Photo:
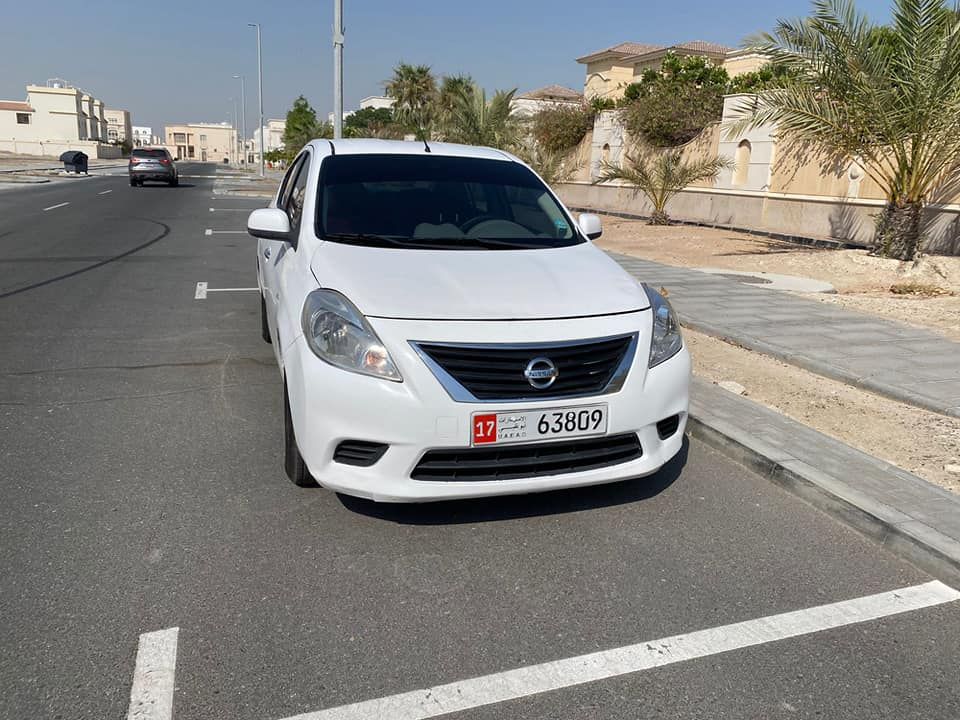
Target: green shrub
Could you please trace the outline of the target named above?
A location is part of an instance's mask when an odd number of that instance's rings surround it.
[[[680,58],[668,53],[659,71],[647,70],[636,83],[627,86],[622,106],[624,125],[633,138],[640,138],[657,147],[674,147],[690,141],[708,125],[721,119],[724,95],[730,79],[724,69],[699,56]]]
[[[595,113],[588,106],[561,106],[557,105],[540,111],[533,116],[531,132],[538,146],[549,153],[560,153],[575,147],[593,127]]]

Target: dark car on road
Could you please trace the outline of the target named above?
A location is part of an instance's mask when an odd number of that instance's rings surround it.
[[[130,186],[142,186],[146,180],[166,182],[169,186],[177,186],[179,181],[178,174],[174,161],[169,152],[163,148],[136,148],[132,150],[128,167]]]

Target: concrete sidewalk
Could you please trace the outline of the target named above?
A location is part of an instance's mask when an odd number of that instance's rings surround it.
[[[627,255],[610,253],[627,271],[655,288],[666,287],[684,325],[769,355],[811,371],[912,405],[960,418],[960,345],[934,332],[859,313],[784,292],[777,291],[686,268],[673,267]]]

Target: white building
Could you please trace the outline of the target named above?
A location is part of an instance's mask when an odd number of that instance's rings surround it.
[[[369,96],[364,98],[360,101],[358,109],[365,109],[369,108],[380,109],[389,109],[393,107],[394,99],[387,96]],[[328,122],[334,123],[334,112],[328,113]],[[344,120],[356,111],[344,111]]]
[[[107,139],[112,144],[122,143],[127,140],[132,141],[132,128],[130,114],[128,110],[112,109],[108,108],[104,110],[104,114],[107,124]]]
[[[26,86],[27,97],[25,101],[0,101],[0,151],[15,153],[55,157],[68,150],[81,150],[91,158],[120,158],[120,147],[108,145],[108,127],[103,101],[61,80],[49,80],[45,86],[31,85]]]
[[[549,85],[544,87],[515,96],[511,104],[512,112],[518,115],[532,115],[544,109],[563,106],[580,107],[585,101],[584,95],[576,91],[559,85]]]
[[[249,164],[259,164],[260,140],[262,134],[264,140],[264,152],[268,153],[272,151],[282,150],[284,146],[284,136],[286,124],[285,119],[269,119],[264,127],[254,129],[252,140],[246,142],[246,159]]]
[[[159,138],[155,139],[152,133],[152,128],[144,126],[132,126],[132,139],[134,146],[138,147],[151,145],[159,143]]]

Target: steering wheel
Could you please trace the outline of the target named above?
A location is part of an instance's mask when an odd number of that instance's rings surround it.
[[[460,228],[465,234],[481,223],[493,220],[497,220],[500,219],[490,214],[481,214],[465,222]]]
[[[490,234],[494,237],[526,237],[531,236],[530,231],[522,225],[506,219],[486,216],[482,216],[467,222],[462,230],[467,237],[481,236],[486,233]]]

